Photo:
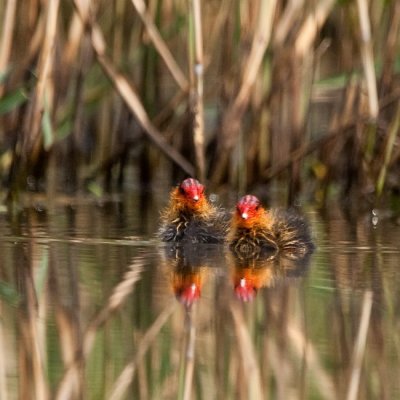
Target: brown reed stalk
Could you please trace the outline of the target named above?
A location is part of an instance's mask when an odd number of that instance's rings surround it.
[[[3,319],[0,319],[0,354],[4,355],[0,358],[0,397],[2,400],[6,400],[8,399],[7,390],[7,381],[6,379],[7,371],[5,360],[6,361],[5,353],[6,355],[4,343],[3,324]],[[0,315],[3,315],[2,310],[3,306],[0,302]]]
[[[29,114],[25,122],[24,131],[24,135],[22,143],[22,155],[23,159],[29,156],[29,163],[35,163],[39,154],[41,147],[42,140],[41,133],[41,125],[45,104],[52,104],[53,97],[51,77],[52,70],[54,65],[53,61],[55,46],[57,26],[57,22],[60,0],[56,0],[47,2],[46,15],[46,26],[44,42],[42,46],[38,70],[38,79],[31,109]]]
[[[276,28],[274,30],[273,43],[276,48],[281,47],[284,43],[296,21],[298,17],[302,6],[304,6],[304,0],[289,0],[284,10],[282,15],[277,22]]]
[[[371,34],[370,20],[368,10],[368,5],[366,0],[357,0],[358,13],[360,26],[361,44],[360,42],[362,63],[364,71],[365,80],[367,85],[369,109],[369,116],[373,121],[377,118],[379,111],[379,105],[377,92],[376,77],[374,62]]]
[[[185,355],[185,366],[184,377],[183,395],[182,400],[190,400],[192,396],[193,379],[195,360],[195,347],[196,329],[193,320],[195,314],[197,309],[196,306],[187,311],[186,320],[187,338],[186,342]]]
[[[238,383],[240,385],[247,384],[247,394],[249,399],[264,399],[263,389],[262,387],[260,371],[253,344],[251,339],[250,334],[245,322],[243,312],[239,307],[238,304],[231,300],[229,306],[233,319],[236,336],[239,349],[241,356],[243,375]]]
[[[193,33],[194,55],[190,57],[190,62],[193,81],[191,87],[191,106],[193,117],[193,135],[196,159],[196,163],[197,175],[201,181],[205,181],[205,152],[204,125],[203,82],[204,65],[203,46],[202,21],[200,2],[199,0],[190,0],[190,9],[191,19],[193,23]]]
[[[44,355],[41,348],[41,338],[39,330],[40,319],[37,304],[37,299],[32,275],[26,266],[23,273],[25,282],[24,282],[26,293],[26,308],[24,311],[25,315],[21,318],[23,322],[21,325],[22,329],[27,345],[26,351],[29,351],[31,362],[33,385],[34,385],[33,390],[34,398],[40,400],[46,400],[49,396],[48,388],[45,371],[45,364]]]
[[[85,27],[77,11],[74,11],[72,16],[71,21],[68,32],[67,38],[62,55],[63,61],[63,65],[66,65],[68,70],[71,64],[75,62],[79,53],[79,48],[81,45]],[[87,15],[93,2],[89,1],[85,1],[81,4],[83,15]]]
[[[213,25],[209,34],[207,34],[207,39],[204,43],[204,63],[205,69],[210,63],[214,52],[217,47],[217,45],[221,45],[221,38],[222,32],[232,11],[232,0],[224,0],[220,2],[220,7],[218,11],[215,16],[215,19]]]
[[[366,343],[371,312],[373,299],[373,293],[369,290],[364,293],[362,310],[361,315],[358,333],[354,347],[353,355],[352,360],[352,366],[349,385],[347,393],[346,400],[356,400],[358,397],[359,382],[361,373],[361,369]]]
[[[384,186],[388,167],[390,163],[396,137],[400,136],[399,135],[400,127],[400,102],[399,100],[396,112],[392,121],[388,129],[387,135],[387,139],[385,149],[383,162],[380,171],[377,181],[376,186],[376,192],[378,197],[380,197],[382,193]]]
[[[271,375],[274,376],[276,383],[276,397],[283,399],[285,398],[285,394],[287,390],[287,376],[292,372],[290,363],[287,358],[282,355],[282,351],[278,347],[277,343],[270,337],[265,339],[266,355],[267,363],[271,370]],[[264,375],[262,377],[263,380],[267,380]],[[261,371],[264,372],[265,368],[261,368]]]
[[[35,62],[37,57],[44,42],[44,37],[46,29],[46,20],[43,18],[38,20],[35,26],[33,33],[30,38],[29,45],[19,61],[15,66],[10,77],[9,81],[11,87],[20,85],[25,79],[26,72],[28,71]],[[29,11],[23,10],[31,17],[32,17],[29,13]],[[14,41],[15,45],[19,42],[18,41]],[[26,15],[21,17],[23,18],[27,16]]]
[[[54,247],[50,247],[51,254],[50,256],[51,264],[49,282],[49,290],[51,298],[51,303],[54,304],[54,311],[56,323],[58,331],[60,348],[63,362],[66,369],[75,362],[75,358],[82,352],[82,339],[79,315],[79,307],[73,307],[79,303],[77,286],[78,284],[76,275],[70,267],[68,271],[70,276],[73,289],[71,295],[72,301],[71,309],[67,310],[59,299],[60,289],[56,271],[58,268],[56,255],[54,251]],[[82,392],[84,375],[82,362],[71,372],[71,378],[69,384],[70,394],[70,398],[80,398]]]
[[[61,306],[58,306],[55,311],[57,324],[59,335],[60,347],[62,351],[63,363],[67,368],[74,363],[76,355],[81,353],[79,343],[77,343],[76,330],[72,323],[71,318]],[[71,370],[69,377],[68,387],[69,391],[67,395],[63,398],[79,398],[80,394],[82,394],[83,382],[83,365],[79,364]]]
[[[394,75],[394,67],[396,56],[396,48],[398,48],[399,39],[400,35],[400,2],[397,1],[392,5],[393,9],[391,13],[388,33],[386,42],[384,48],[384,58],[382,74],[382,83],[384,91],[390,90]],[[379,94],[382,96],[382,93]]]
[[[4,14],[3,26],[2,31],[0,37],[0,74],[5,73],[7,67],[9,63],[9,59],[11,51],[13,40],[13,31],[15,27],[15,19],[17,0],[7,0],[6,6]],[[2,97],[4,90],[4,86],[0,81],[0,98]]]
[[[297,55],[301,57],[305,56],[309,51],[312,45],[314,44],[316,36],[328,17],[333,8],[335,4],[335,0],[322,0],[315,3],[316,4],[315,9],[311,10],[308,14],[299,30],[294,44],[294,48]]]
[[[308,64],[312,59],[314,54],[312,48],[315,42],[318,33],[328,17],[330,12],[334,5],[334,1],[330,0],[317,2],[304,19],[294,42],[294,53],[288,56],[288,67],[290,79],[288,83],[283,83],[284,91],[288,97],[282,105],[284,109],[286,103],[288,106],[290,115],[287,116],[290,141],[290,152],[296,149],[301,145],[306,146],[305,126],[306,124],[306,110],[310,102],[310,95],[311,79],[306,79],[305,75],[310,68]],[[290,167],[288,200],[289,204],[293,204],[296,195],[300,192],[301,186],[301,167],[300,160],[294,160]],[[296,5],[291,5],[286,18],[295,18],[295,14]],[[288,27],[288,22],[284,21],[285,25],[283,25],[280,41],[285,38],[284,33],[289,34]],[[283,117],[281,123],[287,118]]]
[[[166,306],[146,332],[137,346],[137,351],[132,361],[126,365],[121,373],[118,377],[113,386],[111,392],[106,398],[110,400],[117,400],[123,398],[129,386],[132,382],[139,364],[162,328],[176,309],[177,303],[175,299]]]
[[[224,113],[221,126],[221,133],[218,139],[218,145],[217,149],[219,160],[215,167],[211,178],[214,184],[220,183],[225,172],[228,162],[229,154],[237,142],[241,125],[241,120],[247,108],[252,90],[256,80],[262,61],[264,55],[270,40],[274,14],[275,14],[276,0],[267,1],[263,0],[260,5],[259,16],[257,26],[253,37],[251,50],[244,67],[238,92],[233,101]]]
[[[138,121],[151,141],[169,158],[173,161],[184,171],[188,174],[193,176],[195,172],[193,165],[174,148],[170,145],[152,123],[136,92],[125,77],[117,71],[113,64],[106,56],[106,44],[102,33],[99,27],[95,22],[90,20],[88,15],[84,13],[80,0],[74,0],[74,4],[83,22],[90,28],[91,38],[91,42],[98,61],[103,70],[112,83],[119,94]]]
[[[182,91],[187,92],[189,87],[189,83],[187,79],[178,64],[175,60],[168,47],[159,32],[151,17],[147,11],[145,2],[142,0],[131,0],[132,3],[139,15],[143,23],[150,38],[159,54],[164,61],[168,69]]]
[[[305,336],[299,327],[294,323],[292,322],[288,324],[287,331],[292,344],[299,358],[304,357],[304,361],[308,367],[313,373],[315,377],[315,381],[323,398],[330,400],[334,400],[334,383],[329,375],[322,366],[318,356],[318,353],[313,345]]]

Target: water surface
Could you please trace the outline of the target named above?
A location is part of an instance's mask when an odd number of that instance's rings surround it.
[[[311,257],[297,259],[283,256],[254,260],[237,260],[223,245],[184,249],[161,245],[154,237],[161,205],[153,197],[145,201],[138,196],[98,199],[32,200],[25,209],[13,216],[5,212],[1,214],[0,235],[1,262],[0,269],[0,399],[56,398],[112,399],[123,398],[148,399],[343,399],[354,394],[359,399],[400,399],[400,306],[400,227],[389,218],[373,219],[369,213],[349,222],[336,206],[323,214],[309,206],[307,210],[317,248]]]

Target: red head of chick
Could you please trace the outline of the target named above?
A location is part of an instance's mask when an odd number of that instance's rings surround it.
[[[256,196],[252,195],[244,195],[239,201],[236,206],[236,211],[233,222],[236,226],[244,228],[252,228],[256,225],[262,224],[268,226],[270,226],[272,222],[266,213],[266,210],[262,206],[259,200]]]
[[[187,178],[176,188],[172,195],[175,201],[174,202],[175,207],[181,211],[184,210],[188,210],[191,212],[200,214],[208,211],[208,201],[205,196],[205,187],[198,180],[191,178]]]
[[[256,252],[259,247],[268,247],[272,249],[278,248],[270,233],[272,229],[273,221],[272,216],[262,207],[258,198],[252,195],[247,195],[242,197],[236,205],[236,209],[232,217],[230,230],[227,239],[231,247],[237,251],[245,253]]]

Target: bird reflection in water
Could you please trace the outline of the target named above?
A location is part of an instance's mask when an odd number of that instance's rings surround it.
[[[177,300],[181,303],[188,309],[201,297],[202,289],[209,273],[211,265],[221,265],[223,253],[223,247],[221,246],[200,244],[196,245],[186,245],[184,246],[172,244],[163,247],[163,258],[168,269],[169,279],[172,288]]]
[[[297,255],[292,252],[278,251],[273,251],[254,254],[242,254],[231,250],[228,255],[228,261],[231,272],[231,277],[235,294],[242,302],[249,302],[254,300],[260,288],[268,287],[272,287],[276,284],[290,278],[303,276],[309,264],[311,253]]]

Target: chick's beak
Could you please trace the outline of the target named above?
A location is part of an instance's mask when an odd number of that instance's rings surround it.
[[[249,215],[245,212],[244,211],[241,215],[242,219],[247,220],[248,216]]]
[[[197,194],[193,196],[193,199],[196,203],[199,199],[199,194],[198,196]]]

